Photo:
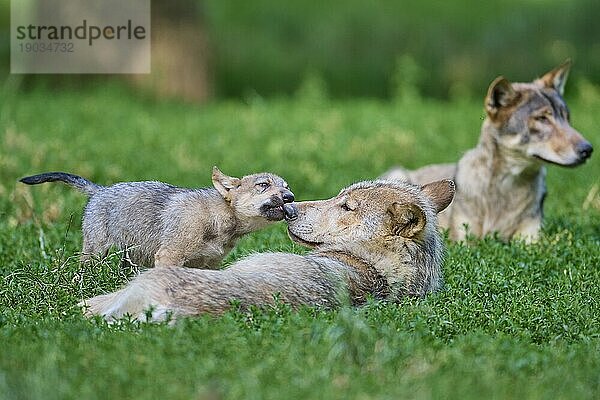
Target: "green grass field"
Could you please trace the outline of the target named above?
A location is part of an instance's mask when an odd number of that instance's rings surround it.
[[[208,186],[213,164],[232,175],[268,170],[284,176],[300,200],[330,197],[352,182],[373,178],[395,163],[415,167],[426,163],[453,161],[476,143],[483,114],[480,100],[443,103],[415,99],[393,102],[374,100],[332,101],[313,88],[292,99],[266,100],[256,97],[244,102],[221,102],[203,107],[137,98],[123,88],[111,87],[62,92],[40,89],[25,93],[5,90],[0,97],[0,399],[219,399],[311,398],[318,399],[528,398],[535,399],[598,399],[600,395],[600,154],[578,169],[549,168],[545,229],[537,245],[507,244],[488,238],[469,247],[449,243],[444,269],[445,289],[422,300],[407,300],[397,305],[371,303],[361,308],[327,312],[311,309],[293,311],[282,305],[269,310],[233,311],[220,318],[204,317],[184,320],[173,327],[125,322],[110,326],[98,320],[85,320],[76,305],[80,299],[115,289],[127,281],[129,271],[120,271],[116,254],[94,269],[79,271],[80,223],[85,197],[60,183],[27,188],[16,181],[24,175],[53,170],[75,172],[104,185],[119,181],[157,179],[184,186]],[[598,148],[600,144],[600,93],[588,87],[578,98],[569,99],[573,124]],[[268,250],[306,251],[288,240],[283,223],[243,239],[225,262],[230,262],[252,252]]]

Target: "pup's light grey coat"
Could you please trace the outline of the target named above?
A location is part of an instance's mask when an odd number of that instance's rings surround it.
[[[451,239],[462,240],[469,233],[479,237],[495,232],[506,241],[515,236],[531,242],[538,238],[543,216],[543,203],[546,193],[545,177],[546,173],[545,163],[572,167],[582,163],[592,154],[592,145],[583,138],[581,134],[571,127],[569,111],[562,96],[571,63],[567,62],[530,83],[510,83],[500,76],[490,86],[485,101],[486,118],[483,124],[478,145],[463,156],[457,164],[447,164],[433,165],[412,171],[397,167],[385,173],[381,178],[405,180],[417,184],[445,178],[454,179],[458,188],[452,205],[440,215],[440,226],[449,229]]]
[[[436,214],[449,204],[454,194],[454,183],[448,180],[432,183],[421,187],[401,182],[379,181],[358,183],[341,191],[338,196],[328,200],[297,203],[298,216],[289,220],[289,235],[296,242],[314,248],[311,254],[265,253],[252,255],[235,263],[225,270],[216,271],[181,268],[165,268],[149,270],[140,275],[124,288],[114,293],[97,296],[82,302],[88,316],[99,315],[110,321],[128,314],[137,319],[163,320],[168,314],[175,318],[205,313],[218,314],[228,309],[235,299],[243,306],[273,304],[275,294],[280,301],[296,306],[302,305],[332,307],[350,303],[356,305],[363,304],[368,296],[394,302],[403,296],[422,296],[439,288],[442,282],[441,265],[443,257],[443,242],[438,231]]]
[[[183,266],[203,268],[216,268],[242,235],[255,231],[284,218],[284,212],[293,213],[295,209],[290,204],[295,198],[283,179],[273,174],[263,173],[246,176],[240,179],[225,175],[215,167],[212,178],[215,188],[187,189],[155,181],[118,183],[107,187],[98,185],[78,176],[59,172],[42,174],[20,179],[28,185],[58,181],[69,184],[90,196],[82,221],[83,238],[82,261],[90,260],[91,256],[105,256],[112,246],[127,251],[129,261],[146,266]]]

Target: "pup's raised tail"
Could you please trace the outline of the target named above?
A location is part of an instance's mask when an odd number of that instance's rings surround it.
[[[98,185],[79,176],[62,172],[51,172],[25,177],[19,180],[21,182],[30,185],[34,185],[43,183],[60,181],[72,186],[88,195],[92,195],[102,188],[102,186]]]

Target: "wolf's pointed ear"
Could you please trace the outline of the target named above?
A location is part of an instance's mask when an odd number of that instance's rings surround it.
[[[212,183],[215,188],[226,200],[230,200],[230,195],[229,191],[239,187],[241,183],[240,179],[223,174],[215,165],[212,173]]]
[[[408,238],[411,238],[419,234],[424,229],[426,222],[426,217],[424,212],[418,205],[411,203],[402,203],[395,202],[389,206],[387,212],[390,217],[391,225],[390,230],[392,235],[400,236]]]
[[[571,59],[568,59],[559,66],[555,68],[551,71],[545,74],[541,77],[534,81],[538,84],[543,86],[541,87],[553,88],[558,91],[561,96],[562,96],[564,92],[564,88],[569,74],[572,63]]]
[[[500,76],[493,81],[490,85],[488,91],[485,101],[485,108],[487,113],[492,117],[498,113],[499,109],[513,104],[518,99],[518,95],[513,88],[510,82],[502,76]]]
[[[430,198],[435,208],[437,213],[438,213],[445,209],[450,204],[453,199],[455,192],[455,184],[453,180],[447,179],[433,182],[422,186],[422,191],[426,196]]]

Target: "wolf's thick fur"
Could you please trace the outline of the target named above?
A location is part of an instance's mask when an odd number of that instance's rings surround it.
[[[263,173],[246,176],[240,179],[225,175],[215,167],[212,176],[214,188],[188,189],[153,181],[120,183],[106,187],[95,184],[78,176],[59,172],[42,174],[24,178],[20,182],[32,185],[46,182],[61,181],[78,189],[90,196],[82,221],[83,238],[82,261],[89,260],[92,255],[104,256],[112,246],[127,251],[131,262],[147,266],[184,266],[204,268],[216,268],[241,235],[260,229],[273,222],[284,219],[284,212],[293,213],[295,209],[289,204],[295,199],[284,179],[269,173]]]
[[[448,180],[432,183],[421,187],[406,183],[386,181],[362,182],[342,190],[338,196],[328,200],[297,203],[298,216],[289,220],[289,235],[296,242],[313,248],[313,252],[305,256],[286,253],[265,253],[252,255],[235,263],[225,270],[216,271],[181,268],[165,268],[149,270],[140,275],[124,288],[114,293],[94,297],[81,303],[86,309],[86,315],[101,315],[109,321],[127,314],[141,320],[146,318],[146,310],[151,309],[151,320],[161,320],[171,313],[174,318],[205,313],[220,314],[230,307],[232,301],[237,300],[243,306],[273,304],[275,294],[280,301],[296,306],[301,305],[335,307],[345,303],[360,305],[370,296],[394,302],[403,296],[422,296],[439,288],[442,282],[441,265],[443,257],[443,242],[438,231],[436,214],[450,203],[454,194],[454,183]]]
[[[486,118],[483,124],[479,144],[463,156],[457,164],[447,164],[433,165],[412,171],[396,168],[385,173],[381,178],[405,180],[417,184],[445,178],[455,179],[457,190],[454,202],[440,217],[440,226],[449,229],[451,239],[460,240],[465,238],[467,224],[469,233],[479,237],[496,231],[505,241],[515,236],[531,242],[538,238],[543,216],[543,202],[546,192],[544,162],[571,167],[582,163],[592,154],[592,146],[569,124],[569,111],[562,96],[571,63],[567,62],[530,83],[510,83],[500,76],[490,86],[485,101]]]

